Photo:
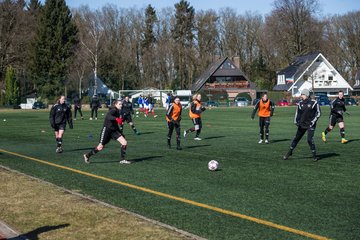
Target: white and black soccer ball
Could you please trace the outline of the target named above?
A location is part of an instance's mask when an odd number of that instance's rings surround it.
[[[214,160],[212,160],[208,162],[208,170],[212,171],[216,171],[219,167],[219,165],[218,161]]]

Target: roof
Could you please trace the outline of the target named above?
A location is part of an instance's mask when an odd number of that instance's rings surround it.
[[[234,63],[227,57],[218,60],[211,64],[202,74],[196,81],[193,85],[191,89],[193,91],[199,91],[208,80],[211,76],[218,77],[225,77],[223,76],[229,77],[242,76],[245,80],[249,82],[251,88],[255,88],[254,84],[248,80],[246,76],[239,68],[235,67]]]
[[[285,75],[285,79],[290,79],[297,80],[312,63],[319,55],[321,53],[317,52],[315,53],[311,53],[307,55],[301,56],[296,57],[294,61],[287,67],[279,72],[278,75]]]
[[[206,82],[227,59],[227,57],[220,59],[211,64],[201,75],[193,85],[192,84],[191,90],[196,92],[200,90]]]
[[[273,90],[278,91],[288,91],[292,85],[294,83],[289,83],[287,84],[283,84],[275,85],[273,88]]]

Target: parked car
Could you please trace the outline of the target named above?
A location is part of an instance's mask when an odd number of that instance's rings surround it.
[[[330,105],[330,101],[328,97],[325,95],[318,95],[320,96],[315,96],[315,100],[317,101],[320,106],[326,106]]]
[[[288,106],[289,104],[289,102],[285,99],[283,99],[277,102],[277,106]]]
[[[46,107],[44,103],[39,101],[40,102],[35,102],[32,107],[32,109],[45,109]]]
[[[302,99],[293,99],[291,103],[291,105],[296,106],[298,105],[301,100]]]
[[[218,107],[219,106],[219,102],[215,101],[208,101],[204,103],[205,106],[212,107]]]
[[[353,98],[348,97],[346,98],[345,99],[345,104],[348,105],[354,105],[352,106],[358,105],[358,101]]]
[[[249,100],[247,98],[243,97],[236,97],[234,101],[236,106],[242,107],[250,105],[249,104]]]

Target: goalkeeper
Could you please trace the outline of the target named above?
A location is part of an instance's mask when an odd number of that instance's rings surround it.
[[[188,133],[196,131],[196,135],[194,139],[195,140],[202,140],[199,136],[201,132],[202,126],[201,115],[206,109],[203,105],[202,107],[201,98],[201,94],[198,93],[193,96],[193,100],[190,106],[189,115],[194,125],[195,126],[185,131],[184,132],[184,137],[186,137]]]
[[[341,143],[344,144],[348,142],[349,141],[345,139],[345,126],[343,116],[344,112],[346,112],[345,101],[344,97],[344,93],[341,89],[338,93],[338,97],[334,100],[331,103],[330,108],[331,108],[329,120],[329,124],[328,126],[322,134],[322,139],[325,143],[326,141],[326,135],[333,129],[337,122],[340,130],[341,139]]]
[[[120,162],[122,164],[130,164],[130,161],[125,160],[125,156],[127,144],[127,141],[121,131],[118,125],[122,125],[122,118],[120,118],[120,111],[122,108],[122,102],[119,100],[115,100],[113,103],[113,107],[110,108],[105,118],[104,122],[103,127],[100,134],[100,140],[98,146],[96,147],[86,154],[83,155],[85,163],[90,163],[90,157],[95,154],[102,150],[107,143],[112,139],[116,140],[122,145],[121,149]]]
[[[174,129],[175,127],[176,136],[177,150],[181,150],[182,149],[180,145],[180,125],[182,109],[182,106],[180,102],[180,98],[179,97],[175,97],[174,102],[170,104],[168,108],[166,113],[166,117],[168,128],[167,143],[169,148],[171,148],[171,137]]]

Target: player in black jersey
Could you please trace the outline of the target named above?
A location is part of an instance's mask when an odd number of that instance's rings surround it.
[[[321,114],[319,105],[317,101],[313,100],[309,97],[310,93],[308,89],[304,89],[301,93],[301,97],[302,99],[299,103],[295,116],[295,123],[298,128],[295,136],[292,142],[289,150],[283,158],[286,161],[293,153],[293,151],[305,133],[307,131],[307,141],[310,147],[314,161],[318,161],[319,157],[316,154],[316,149],[314,139],[314,135],[316,127],[317,120],[318,120]]]
[[[125,97],[122,103],[121,115],[123,119],[123,121],[126,121],[131,127],[135,134],[139,135],[140,134],[137,130],[133,122],[132,118],[132,114],[134,114],[133,106],[132,105],[132,101],[131,103],[128,96],[125,96]],[[121,124],[120,129],[123,130],[123,125],[122,126]]]
[[[326,138],[326,134],[330,132],[334,127],[337,122],[340,130],[341,142],[343,145],[349,141],[345,139],[345,126],[344,122],[343,115],[346,111],[344,95],[344,93],[341,89],[338,93],[338,97],[334,100],[331,103],[330,108],[331,108],[329,120],[329,125],[322,134],[322,139],[325,143],[327,141]]]
[[[122,145],[121,149],[120,162],[122,164],[130,164],[130,161],[125,160],[125,156],[127,144],[127,141],[124,136],[119,127],[122,123],[123,120],[120,116],[120,112],[122,108],[122,101],[116,99],[113,103],[113,107],[110,108],[105,118],[102,130],[100,136],[99,145],[86,154],[83,155],[85,163],[90,163],[90,157],[95,154],[102,150],[107,143],[112,139],[116,140]]]
[[[63,151],[62,146],[62,139],[64,132],[66,128],[67,121],[71,130],[73,128],[72,117],[71,108],[65,102],[65,96],[61,96],[58,100],[56,104],[53,105],[50,111],[49,118],[50,124],[53,129],[54,129],[57,146],[56,151],[57,153],[61,153]]]

